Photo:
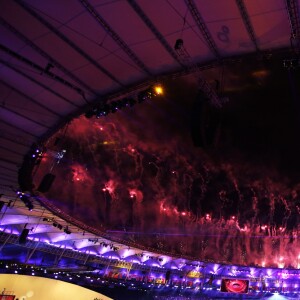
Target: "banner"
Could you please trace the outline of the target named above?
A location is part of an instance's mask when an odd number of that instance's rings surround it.
[[[202,279],[203,275],[201,272],[195,271],[191,271],[187,273],[187,277],[192,278],[199,278],[201,277]]]
[[[132,264],[131,262],[119,261],[118,261],[114,264],[113,265],[114,267],[121,268],[131,269],[132,265]]]

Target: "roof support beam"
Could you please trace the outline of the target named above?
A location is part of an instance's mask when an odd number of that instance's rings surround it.
[[[4,166],[0,165],[0,169],[5,169],[3,170],[9,171],[15,173],[19,172],[18,171],[16,168],[15,170]]]
[[[18,181],[16,177],[11,176],[7,176],[6,174],[2,176],[0,173],[0,178],[1,182],[3,180],[11,183],[18,184]]]
[[[18,116],[27,120],[40,126],[45,128],[49,129],[52,128],[38,121],[34,120],[34,119],[29,117],[22,113],[20,113],[5,106],[6,105],[1,104],[0,107],[3,111],[4,110],[8,111]]]
[[[89,56],[89,55],[73,42],[63,34],[57,29],[49,23],[37,13],[27,5],[26,5],[24,1],[20,0],[13,0],[16,2],[26,11],[35,18],[46,27],[62,40],[72,48],[89,62],[96,68],[108,77],[113,81],[119,85],[123,87],[124,86],[118,79],[102,66],[95,60]]]
[[[151,76],[152,76],[151,72],[149,71],[145,65],[129,47],[121,38],[109,25],[99,14],[87,0],[79,0],[80,2],[92,16],[104,29],[109,35],[119,46],[128,56],[137,66],[147,74]]]
[[[185,0],[185,2],[193,18],[196,23],[210,50],[218,59],[221,57],[218,49],[215,42],[212,37],[204,21],[193,0]]]
[[[0,144],[0,149],[2,149],[8,152],[16,154],[16,155],[24,157],[24,153],[21,153],[15,150],[8,147],[3,146],[5,145]]]
[[[53,110],[47,107],[36,100],[30,97],[24,93],[14,87],[6,82],[0,80],[0,84],[1,83],[6,86],[10,89],[14,91],[28,100],[45,109],[54,115],[58,117],[63,117],[63,115],[59,114]]]
[[[29,46],[48,61],[54,66],[65,74],[84,88],[91,93],[95,95],[96,95],[96,92],[89,87],[88,85],[83,82],[77,77],[72,73],[64,67],[57,61],[52,57],[44,51],[20,32],[17,29],[0,17],[0,24],[17,36],[20,39],[27,45]]]
[[[259,51],[259,46],[258,48],[257,40],[252,23],[249,17],[249,15],[246,7],[243,0],[236,0],[236,3],[240,12],[244,24],[251,40],[255,47],[256,51]]]
[[[16,126],[1,119],[0,122],[1,123],[2,123],[17,130],[33,137],[36,139],[39,138],[35,135],[34,135],[30,132],[22,128]]]
[[[63,256],[66,249],[66,248],[65,246],[61,252],[60,252],[59,256],[55,256],[55,260],[53,266],[58,266],[60,261]]]
[[[5,179],[1,179],[0,182],[1,182],[0,186],[2,187],[3,186],[9,187],[13,187],[13,184],[15,187],[19,185],[18,184],[17,182],[12,182],[12,180]]]
[[[43,84],[39,81],[28,75],[19,69],[18,69],[9,63],[1,59],[0,58],[0,63],[11,69],[17,73],[21,75],[32,82],[46,90],[61,99],[75,107],[79,108],[80,106],[74,103],[73,102],[57,92],[51,89],[47,86]]]
[[[15,139],[11,137],[10,138],[6,132],[4,136],[3,132],[1,135],[0,133],[0,139],[8,141],[16,144],[19,145],[23,146],[27,148],[31,146],[32,145],[26,144],[19,139]]]
[[[297,50],[300,50],[300,27],[299,10],[298,1],[296,0],[286,0],[286,7],[290,23],[291,33],[291,40],[293,47],[294,45]]]
[[[127,1],[137,14],[148,27],[155,36],[160,42],[167,51],[174,59],[176,61],[182,66],[184,66],[181,61],[178,57],[176,53],[168,43],[163,36],[155,26],[149,18],[141,8],[136,2],[135,0],[127,0]]]
[[[34,247],[26,258],[25,263],[26,264],[27,264],[33,255],[34,253],[37,249],[39,245],[40,241],[36,242],[36,243]]]
[[[10,233],[9,235],[8,233],[5,239],[1,245],[0,248],[0,253],[4,247],[7,243],[11,237],[13,233]],[[1,221],[0,223],[1,225]]]
[[[10,164],[15,165],[19,164],[15,161],[12,161],[8,159],[1,157],[0,156],[0,161]]]
[[[80,95],[84,95],[84,92],[78,87],[67,81],[59,76],[56,75],[45,68],[38,65],[32,61],[17,53],[2,44],[0,44],[0,50],[4,52],[12,57],[33,68],[40,72],[41,74],[45,74],[50,78],[74,90],[80,94]]]
[[[86,257],[83,264],[86,265],[87,262],[89,258],[90,254],[89,252],[86,256]]]

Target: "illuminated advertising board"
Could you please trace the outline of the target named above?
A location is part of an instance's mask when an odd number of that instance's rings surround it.
[[[240,294],[244,294],[248,293],[249,285],[249,280],[244,279],[228,278],[223,278],[221,282],[221,292],[234,293]]]
[[[187,273],[187,277],[192,278],[197,278],[204,277],[201,275],[203,274],[197,271],[191,271]]]

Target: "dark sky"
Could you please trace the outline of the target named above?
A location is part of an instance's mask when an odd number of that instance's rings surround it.
[[[225,143],[230,140],[229,144],[236,148],[245,159],[249,159],[260,164],[265,164],[276,167],[281,172],[292,178],[298,179],[298,175],[299,159],[297,154],[299,151],[299,142],[298,133],[300,128],[299,91],[297,88],[297,80],[299,83],[299,73],[294,71],[289,72],[282,67],[282,61],[272,62],[272,65],[265,69],[259,68],[248,71],[242,81],[246,81],[243,87],[243,82],[238,83],[241,88],[228,96],[232,100],[225,105],[222,112],[223,120],[223,135],[220,141]],[[292,88],[293,84],[297,89]]]
[[[230,100],[220,108],[213,107],[205,95],[197,90],[194,77],[165,81],[165,95],[161,98],[156,98],[98,119],[81,117],[71,122],[60,145],[53,146],[54,139],[63,135],[59,131],[48,143],[48,148],[54,150],[67,149],[65,157],[53,170],[56,180],[47,195],[58,206],[92,226],[106,228],[112,235],[122,232],[121,237],[162,250],[173,251],[182,255],[194,255],[218,260],[223,257],[232,262],[261,264],[268,252],[284,255],[292,263],[294,253],[293,240],[287,238],[297,225],[300,203],[299,172],[300,168],[298,131],[299,127],[299,114],[296,90],[292,96],[292,78],[297,84],[298,76],[289,77],[279,60],[268,67],[260,63],[244,65],[240,63],[223,69],[220,92]],[[37,183],[49,169],[50,156],[48,162],[41,165],[36,178]],[[220,70],[211,73],[212,82],[219,79]],[[269,237],[287,235],[282,242]]]

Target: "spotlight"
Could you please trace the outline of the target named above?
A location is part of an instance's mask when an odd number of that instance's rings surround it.
[[[34,208],[33,204],[30,202],[26,205],[29,211],[32,211]]]
[[[111,110],[110,106],[107,104],[103,105],[102,107],[98,108],[96,115],[96,118],[101,118],[99,117],[104,116],[108,115],[108,114]]]
[[[111,112],[114,113],[117,111],[118,111],[119,107],[118,102],[112,102],[111,105]]]
[[[175,50],[180,50],[183,46],[183,40],[181,39],[177,39],[174,47]]]
[[[40,145],[34,144],[31,147],[30,151],[29,156],[32,162],[36,165],[40,163],[43,156],[43,154],[46,150],[46,148]]]
[[[97,105],[93,107],[84,113],[86,118],[90,118],[95,115],[97,119],[98,118],[101,118],[99,117],[107,115],[110,111],[110,106],[107,104],[100,104],[102,105]]]
[[[126,97],[122,99],[103,104],[99,104],[91,108],[85,112],[85,116],[86,118],[90,118],[95,115],[97,119],[98,118],[108,115],[110,113],[114,113],[121,109],[125,107],[133,107],[136,103],[140,103],[147,100],[152,99],[152,98],[163,94],[163,88],[160,84],[156,84],[156,85],[148,87],[148,88],[139,92],[137,96],[137,101],[134,98],[130,97]],[[33,154],[36,156],[36,153]]]
[[[138,102],[140,103],[144,101],[152,99],[152,98],[163,94],[163,89],[161,85],[157,84],[157,85],[152,86],[143,91],[140,91],[138,95]]]
[[[147,100],[151,99],[151,91],[153,91],[149,88],[145,90],[138,93],[138,102],[141,103]]]
[[[116,101],[116,106],[117,104],[118,109],[120,109],[126,106],[126,104],[124,100],[125,99]]]
[[[160,85],[155,85],[153,88],[155,95],[158,95],[156,96],[161,95],[163,94],[163,87]]]
[[[126,107],[132,107],[136,104],[136,100],[132,98],[124,98],[123,100]]]

